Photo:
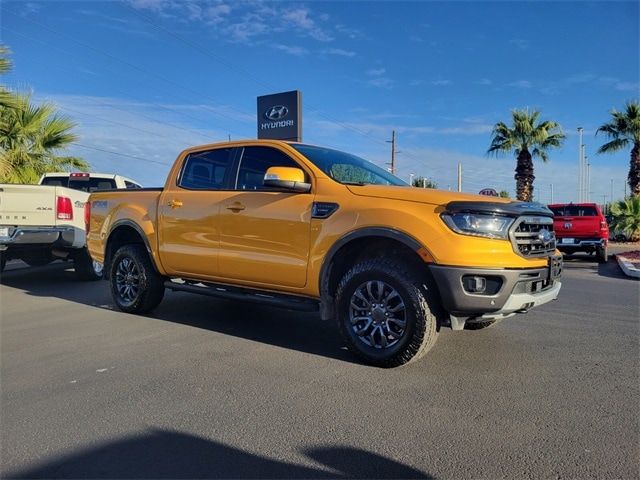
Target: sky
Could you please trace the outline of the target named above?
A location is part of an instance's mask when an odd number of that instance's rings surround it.
[[[576,201],[579,145],[577,127],[584,127],[584,142],[591,171],[591,201],[601,202],[623,197],[630,151],[607,155],[595,154],[606,137],[594,135],[598,127],[609,120],[611,108],[623,109],[626,101],[640,98],[639,1],[590,2],[380,1],[305,1],[215,0],[31,1],[3,0],[0,4],[0,41],[11,48],[14,67],[1,82],[17,90],[32,92],[34,100],[51,102],[76,122],[80,141],[69,151],[88,160],[94,171],[119,173],[149,186],[161,186],[177,153],[189,146],[256,136],[256,96],[296,89],[302,91],[303,141],[347,150],[382,166],[389,161],[391,131],[397,131],[397,175],[408,182],[411,174],[430,177],[443,189],[456,188],[457,164],[462,163],[464,192],[477,192],[485,187],[515,193],[514,155],[487,156],[492,127],[498,120],[508,122],[512,108],[540,109],[542,118],[560,122],[567,137],[562,148],[551,151],[549,163],[535,162],[535,199],[542,202],[559,201]]]

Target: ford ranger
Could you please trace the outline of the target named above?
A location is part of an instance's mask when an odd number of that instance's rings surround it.
[[[384,367],[399,366],[423,356],[435,342],[440,325],[454,328],[481,327],[556,299],[560,289],[561,257],[555,249],[552,212],[542,205],[481,196],[411,187],[386,171],[354,155],[323,147],[272,140],[253,140],[192,147],[178,155],[163,188],[92,193],[87,247],[94,260],[103,265],[113,299],[119,310],[132,313],[150,312],[161,302],[166,288],[305,310],[318,310],[322,319],[335,319],[348,347],[365,362]]]

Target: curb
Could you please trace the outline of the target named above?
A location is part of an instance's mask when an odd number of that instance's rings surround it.
[[[626,260],[624,256],[616,255],[616,259],[620,267],[627,276],[634,278],[640,278],[640,269],[636,268],[632,263]]]

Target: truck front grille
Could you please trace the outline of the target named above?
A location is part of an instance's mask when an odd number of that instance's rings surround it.
[[[525,216],[517,219],[510,230],[510,238],[515,252],[522,256],[527,258],[549,256],[555,251],[556,245],[556,241],[555,234],[553,230],[553,219],[548,217],[538,216]]]

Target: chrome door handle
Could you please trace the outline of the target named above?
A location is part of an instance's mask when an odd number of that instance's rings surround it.
[[[238,212],[244,210],[246,207],[243,205],[237,202],[236,203],[229,205],[226,208],[229,210],[231,210],[237,213]]]
[[[183,202],[179,200],[170,200],[172,201],[168,202],[168,206],[172,208],[178,208],[183,206]]]

